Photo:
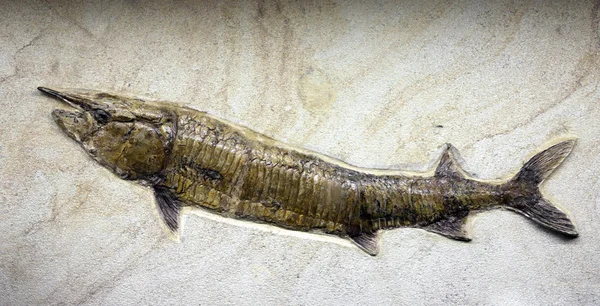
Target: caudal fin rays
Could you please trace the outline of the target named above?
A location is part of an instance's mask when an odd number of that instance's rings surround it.
[[[523,183],[527,183],[535,185],[539,185],[560,165],[573,149],[575,142],[574,138],[554,145],[533,156],[529,161],[525,163],[517,175],[515,176],[514,181]]]
[[[549,202],[542,198],[531,200],[524,198],[519,201],[519,202],[508,208],[517,211],[542,226],[561,233],[570,237],[577,237],[578,233],[574,225],[567,215]]]
[[[542,151],[534,156],[527,162],[524,165],[515,177],[506,184],[517,191],[518,195],[515,200],[507,203],[507,208],[514,210],[524,215],[539,224],[545,227],[571,237],[577,237],[578,235],[574,225],[565,213],[542,197],[538,187],[563,161],[572,150],[576,140],[570,139],[554,145]]]

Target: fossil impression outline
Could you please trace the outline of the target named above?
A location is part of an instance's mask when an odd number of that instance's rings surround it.
[[[266,136],[200,111],[163,102],[155,102],[89,90],[55,90],[39,86],[40,91],[65,101],[76,110],[55,109],[52,113],[54,120],[67,135],[79,143],[93,159],[125,180],[134,180],[153,189],[160,214],[167,227],[174,233],[179,230],[180,213],[183,206],[200,207],[226,217],[265,223],[293,230],[308,231],[315,230],[349,239],[370,255],[376,255],[379,249],[377,235],[380,230],[406,227],[419,228],[456,240],[471,241],[463,226],[470,212],[503,207],[519,213],[547,228],[570,237],[576,237],[578,233],[566,214],[542,197],[539,186],[570,153],[576,140],[570,139],[557,143],[534,155],[513,178],[506,181],[484,181],[470,177],[460,168],[453,155],[453,147],[447,144],[432,175],[426,173],[407,175],[401,171],[358,168],[331,157],[286,145]]]

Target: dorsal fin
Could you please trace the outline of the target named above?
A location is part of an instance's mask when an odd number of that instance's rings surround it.
[[[443,153],[440,159],[440,161],[435,171],[435,177],[457,177],[464,178],[463,171],[457,163],[454,158],[451,151],[453,147],[451,144],[447,143]]]

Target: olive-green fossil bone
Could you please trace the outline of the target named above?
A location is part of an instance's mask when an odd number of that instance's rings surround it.
[[[124,179],[136,181],[153,189],[160,213],[167,227],[174,232],[178,231],[181,208],[185,206],[201,207],[223,216],[271,224],[293,230],[309,231],[316,230],[350,239],[370,255],[378,254],[377,234],[380,230],[407,227],[419,228],[457,240],[470,241],[463,225],[469,212],[501,207],[516,211],[545,227],[571,237],[579,235],[566,215],[541,196],[538,187],[566,157],[572,149],[575,140],[566,140],[553,145],[532,157],[513,178],[503,182],[483,181],[471,178],[460,168],[452,154],[455,149],[447,145],[433,174],[406,175],[401,172],[358,168],[329,157],[286,145],[248,129],[199,111],[163,102],[154,102],[89,90],[56,90],[40,87],[41,91],[63,100],[76,110],[54,110],[52,116],[65,133],[82,145],[92,158]]]

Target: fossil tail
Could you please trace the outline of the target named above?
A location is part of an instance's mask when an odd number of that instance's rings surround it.
[[[546,149],[532,157],[521,169],[517,174],[508,184],[516,188],[518,195],[511,201],[507,204],[507,208],[511,209],[524,215],[539,224],[545,227],[571,237],[577,237],[578,233],[573,224],[566,214],[553,205],[548,200],[544,199],[539,190],[539,185],[558,167],[571,151],[576,140],[571,139],[556,144]]]

